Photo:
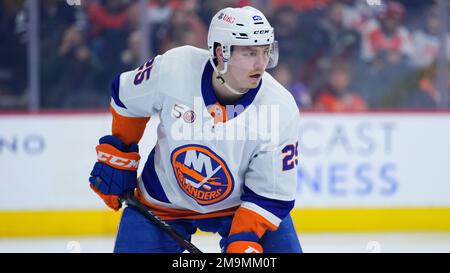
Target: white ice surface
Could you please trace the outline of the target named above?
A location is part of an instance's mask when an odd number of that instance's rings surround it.
[[[384,252],[391,253],[404,252],[408,253],[423,252],[427,253],[442,252],[450,253],[450,233],[304,233],[299,236],[304,252],[313,253],[344,253],[351,252],[355,253],[374,252]],[[112,252],[114,243],[114,237],[54,237],[52,238],[0,238],[0,253],[21,253],[25,252],[38,253],[68,253],[72,252],[93,253],[107,253]],[[198,235],[194,235],[192,242],[204,252],[213,253],[220,252],[218,245],[219,239],[219,235],[211,235],[202,234]]]

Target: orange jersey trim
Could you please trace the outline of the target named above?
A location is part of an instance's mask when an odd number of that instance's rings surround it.
[[[260,239],[267,229],[272,231],[276,230],[278,227],[259,214],[249,209],[243,207],[239,207],[234,216],[229,236],[239,233],[244,232],[253,232],[257,234]]]
[[[111,113],[113,118],[112,123],[112,134],[120,138],[124,143],[128,145],[132,143],[138,143],[142,137],[147,123],[150,119],[150,117],[127,117],[123,116],[118,113],[110,106],[109,109]]]
[[[239,207],[234,207],[219,211],[215,212],[206,213],[202,214],[195,211],[189,210],[172,209],[156,205],[151,203],[146,200],[139,188],[137,188],[135,192],[135,196],[140,202],[148,207],[152,212],[163,220],[189,219],[199,219],[228,216],[233,215]]]
[[[222,105],[218,102],[214,103],[216,104],[210,106],[208,109],[208,111],[213,118],[214,118],[214,122],[215,124],[220,123],[218,122],[224,123],[228,120],[227,116],[226,107]]]
[[[227,248],[226,253],[263,253],[263,249],[261,245],[259,243],[246,241],[235,241],[237,242],[232,242]]]

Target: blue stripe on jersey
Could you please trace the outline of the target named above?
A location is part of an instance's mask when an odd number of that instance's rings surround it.
[[[212,83],[212,78],[214,70],[209,60],[206,63],[202,76],[202,81],[201,86],[203,99],[206,106],[210,106],[215,104],[218,100],[215,94]],[[262,78],[257,87],[253,89],[251,89],[234,103],[234,106],[241,105],[245,108],[251,104],[256,96],[262,84]],[[236,117],[239,113],[234,112],[234,117]],[[230,119],[232,118],[227,118]]]
[[[112,90],[112,94],[111,95],[116,105],[123,108],[127,109],[127,108],[120,99],[119,96],[120,77],[120,74],[113,79],[112,86],[111,85]]]
[[[146,190],[149,195],[153,198],[162,202],[170,203],[161,185],[161,183],[156,173],[155,169],[154,160],[155,150],[153,149],[149,155],[145,165],[141,176]]]
[[[244,192],[242,196],[241,195],[241,200],[253,203],[268,211],[277,217],[282,220],[287,216],[294,206],[295,200],[289,201],[285,201],[267,198],[259,195],[255,193],[246,186],[244,184]]]

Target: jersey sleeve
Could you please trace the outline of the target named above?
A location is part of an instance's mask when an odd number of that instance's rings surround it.
[[[270,147],[263,147],[253,156],[246,174],[243,192],[241,197],[242,203],[235,214],[230,232],[230,235],[242,232],[255,232],[260,238],[267,229],[272,230],[276,230],[283,219],[287,216],[294,206],[297,183],[298,147],[299,127],[299,115],[297,114],[280,129],[280,134],[279,141],[274,145]]]
[[[161,110],[162,100],[160,93],[160,85],[162,74],[162,68],[163,64],[162,60],[163,56],[158,56],[147,62],[135,70],[122,73],[116,76],[113,81],[111,87],[112,88],[110,110],[113,116],[112,129],[112,134],[117,136],[126,143],[138,143],[144,132],[147,123],[151,116],[157,113]]]

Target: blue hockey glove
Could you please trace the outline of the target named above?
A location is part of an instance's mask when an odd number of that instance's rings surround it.
[[[89,178],[90,186],[104,201],[106,205],[115,210],[119,210],[121,206],[119,200],[119,196],[125,192],[133,190],[137,184],[137,173],[140,157],[137,144],[126,145],[116,136],[108,135],[100,138],[99,143],[96,147],[97,155],[97,161],[94,166]]]

